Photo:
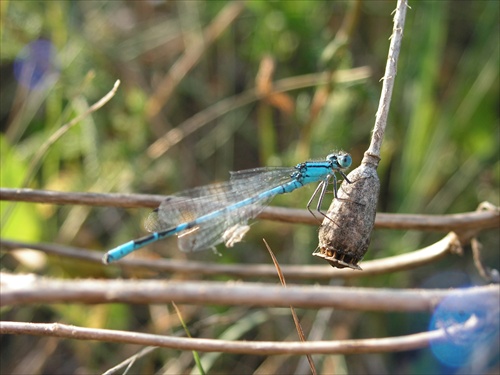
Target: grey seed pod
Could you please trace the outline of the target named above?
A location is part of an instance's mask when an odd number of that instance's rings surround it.
[[[343,182],[338,193],[338,199],[334,199],[319,230],[319,245],[313,255],[323,258],[330,263],[333,267],[342,268],[348,267],[353,269],[362,270],[358,265],[367,251],[370,241],[370,237],[374,224],[380,187],[380,182],[376,170],[379,158],[373,155],[365,155],[362,164],[348,175],[348,179],[351,183]]]

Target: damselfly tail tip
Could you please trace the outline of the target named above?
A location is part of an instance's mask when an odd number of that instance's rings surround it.
[[[102,258],[102,263],[106,265],[107,265],[111,262],[109,257],[109,253],[106,253]]]

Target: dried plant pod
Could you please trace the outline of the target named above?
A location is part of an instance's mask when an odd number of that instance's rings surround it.
[[[362,164],[348,175],[350,184],[344,181],[338,193],[338,199],[334,199],[319,230],[319,245],[313,255],[325,259],[334,267],[343,268],[347,267],[358,270],[362,269],[358,264],[367,252],[370,241],[370,236],[374,225],[377,205],[380,188],[380,182],[376,170],[379,161],[378,157],[365,154]]]
[[[392,92],[397,71],[397,65],[402,39],[407,5],[405,1],[399,0],[394,15],[394,23],[380,98],[370,145],[364,156],[361,166],[357,168],[348,175],[349,184],[343,183],[338,195],[338,199],[334,199],[319,231],[319,242],[318,249],[312,254],[326,260],[334,267],[343,268],[347,267],[361,270],[358,264],[364,256],[370,242],[370,237],[374,224],[378,199],[380,184],[376,169],[380,160],[380,150],[387,122]]]

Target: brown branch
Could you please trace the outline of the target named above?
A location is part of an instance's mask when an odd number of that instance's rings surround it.
[[[287,342],[255,341],[233,341],[198,338],[185,338],[124,331],[89,328],[85,328],[55,323],[50,324],[38,323],[10,322],[6,321],[0,322],[0,334],[32,335],[48,337],[54,337],[83,340],[94,340],[171,348],[179,350],[194,350],[204,352],[214,352],[237,353],[259,355],[275,355],[282,354],[293,355],[316,354],[350,354],[392,352],[411,350],[427,347],[431,343],[436,343],[451,339],[455,336],[462,337],[487,325],[473,316],[461,325],[455,325],[437,330],[395,337],[333,341]]]
[[[142,304],[174,302],[178,303],[202,305],[210,304],[240,306],[287,307],[291,305],[297,308],[314,308],[328,307],[347,310],[384,311],[432,311],[443,298],[452,297],[465,301],[471,296],[494,308],[500,297],[500,290],[497,285],[492,285],[453,290],[447,289],[394,289],[321,286],[308,286],[288,285],[286,289],[276,284],[260,283],[244,283],[201,281],[123,280],[73,280],[44,278],[32,274],[22,275],[1,273],[0,306],[7,306],[46,303],[133,303]]]
[[[459,233],[466,231],[476,231],[500,227],[500,212],[498,207],[492,207],[487,210],[456,214],[439,215],[397,214],[377,213],[375,227],[379,229],[418,230],[424,230],[445,232],[452,231]],[[168,196],[140,194],[119,194],[62,192],[43,190],[0,188],[0,200],[53,204],[69,204],[131,208],[156,208]],[[263,219],[294,223],[318,224],[317,220],[306,210],[275,207],[267,207],[258,217]]]
[[[50,204],[67,205],[65,204],[96,206],[111,207],[134,208],[156,208],[167,196],[141,194],[118,194],[96,193],[65,192],[45,190],[24,189],[10,188],[0,188],[0,200]]]
[[[336,278],[349,279],[389,273],[411,269],[432,263],[450,253],[461,253],[461,245],[454,233],[450,233],[441,240],[431,246],[400,255],[375,260],[363,262],[363,272],[356,271],[351,269],[343,269],[333,268],[328,265],[282,265],[281,268],[285,276],[290,279],[329,279]],[[276,277],[276,269],[270,264],[225,264],[166,259],[150,259],[130,258],[121,260],[113,265],[127,269],[134,270],[146,269],[150,271],[182,273],[189,275],[227,275],[240,278],[247,277]],[[34,244],[2,239],[0,243],[1,247],[6,250],[13,250],[25,248],[29,248],[42,251],[49,255],[61,256],[86,261],[97,264],[102,265],[102,257],[104,253],[85,249],[52,244],[38,243]]]

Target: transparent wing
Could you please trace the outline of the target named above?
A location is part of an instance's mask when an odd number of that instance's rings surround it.
[[[282,184],[291,180],[291,175],[296,171],[294,167],[275,167],[273,168],[268,167],[264,168],[258,168],[232,172],[230,174],[230,179],[229,183],[233,186],[236,186],[246,190],[252,191],[257,190],[259,193],[268,189]]]
[[[195,198],[180,197],[174,196],[168,198],[161,203],[159,207],[151,212],[145,223],[146,229],[151,232],[156,232],[172,228],[182,223],[190,222],[201,216],[205,215],[211,212],[218,210],[227,206],[222,199],[215,200],[210,197],[211,196]],[[222,194],[220,198],[224,197]]]
[[[187,231],[178,236],[178,245],[180,250],[184,252],[194,252],[207,249],[217,245],[223,242],[233,244],[240,241],[249,229],[244,230],[247,225],[248,220],[253,218],[259,214],[265,206],[273,197],[271,196],[256,202],[250,205],[240,207],[224,215],[221,215],[209,221],[203,223],[197,226],[195,230]],[[227,231],[232,228],[236,231],[235,232]]]
[[[171,228],[183,223],[192,221],[199,217],[224,208],[228,206],[284,183],[291,179],[291,175],[295,169],[287,167],[288,168],[259,168],[235,172],[232,172],[230,181],[216,184],[209,185],[183,191],[166,199],[160,204],[159,208],[153,211],[145,222],[145,226],[148,231],[155,232]]]

